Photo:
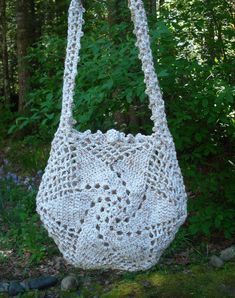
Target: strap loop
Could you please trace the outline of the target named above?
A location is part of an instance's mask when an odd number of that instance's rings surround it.
[[[142,69],[144,73],[146,87],[146,91],[145,91],[149,98],[149,107],[152,111],[152,119],[154,123],[153,132],[163,133],[168,131],[164,104],[157,76],[155,72],[152,53],[150,46],[150,40],[148,31],[147,18],[142,0],[128,0],[128,3],[134,25],[134,33],[137,38],[136,46],[139,48],[139,57],[142,62]],[[64,76],[62,110],[60,122],[60,126],[67,128],[73,127],[72,109],[75,84],[75,80],[77,73],[77,66],[79,59],[79,51],[81,47],[81,38],[83,34],[82,30],[84,9],[81,0],[72,0],[69,8],[68,27],[68,41],[66,53]]]

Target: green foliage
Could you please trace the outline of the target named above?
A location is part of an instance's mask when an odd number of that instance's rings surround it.
[[[0,99],[0,113],[1,117],[0,118],[0,142],[4,141],[5,137],[7,134],[8,129],[12,124],[12,123],[14,120],[14,116],[11,112],[9,108],[10,107],[5,107],[5,106],[1,104],[1,97]]]
[[[9,146],[7,156],[11,162],[6,167],[5,165],[6,170],[12,171],[12,167],[16,166],[21,169],[21,175],[35,176],[36,172],[45,168],[49,155],[50,145],[44,142],[36,136],[32,135],[28,135],[23,141],[13,142],[8,144]]]
[[[14,248],[18,253],[20,255],[27,253],[30,253],[30,262],[38,262],[45,257],[46,246],[51,243],[48,239],[46,232],[42,227],[39,221],[38,215],[35,214],[35,191],[28,191],[24,188],[20,186],[16,186],[12,183],[0,181],[0,219],[1,217],[0,235],[1,249],[10,249]]]
[[[27,58],[31,65],[37,65],[34,70],[31,81],[32,90],[29,92],[28,97],[26,114],[22,116],[17,117],[14,124],[9,128],[8,133],[10,134],[17,131],[28,129],[27,133],[32,135],[35,133],[39,134],[39,138],[44,139],[52,135],[59,122],[59,117],[61,102],[60,102],[62,90],[63,62],[63,53],[65,45],[65,40],[57,36],[46,36],[37,42],[37,46],[31,49]]]
[[[235,232],[235,227],[234,222],[235,218],[234,209],[234,191],[235,193],[234,183],[235,175],[234,170],[234,166],[227,163],[226,169],[220,168],[216,168],[216,166],[212,164],[206,164],[198,168],[192,167],[188,168],[187,176],[190,178],[190,187],[196,194],[189,202],[189,211],[191,216],[189,219],[190,226],[189,227],[189,232],[193,235],[203,234],[209,237],[215,231],[221,235],[224,233],[225,238],[232,238]],[[202,170],[206,168],[206,175]]]

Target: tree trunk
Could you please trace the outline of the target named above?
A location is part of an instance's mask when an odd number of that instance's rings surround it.
[[[2,57],[3,77],[3,89],[5,101],[5,105],[10,103],[10,84],[9,73],[8,56],[7,39],[6,34],[7,36],[6,16],[6,4],[5,0],[0,0],[0,20],[1,46]]]
[[[156,4],[156,17],[159,18],[160,18],[160,17],[162,14],[163,6],[165,2],[165,0],[158,0]]]
[[[17,0],[17,45],[18,67],[19,93],[19,104],[18,106],[19,112],[22,112],[24,109],[26,101],[26,96],[29,86],[29,69],[28,64],[25,58],[27,54],[28,49],[30,45],[30,40],[32,36],[32,30],[30,26],[31,14],[30,16],[31,6],[30,0]]]
[[[147,15],[151,17],[156,17],[156,7],[157,5],[156,0],[146,0],[145,2],[146,6],[145,4]]]
[[[123,14],[121,13],[122,9],[123,8],[125,3],[122,2],[124,1],[116,0],[109,0],[108,2],[107,0],[108,16],[108,21],[110,25],[119,24],[122,20]]]
[[[213,2],[212,2],[209,0],[204,0],[205,6],[205,14],[206,24],[205,41],[205,45],[207,50],[206,57],[207,60],[209,64],[213,65],[215,62],[216,54],[215,35],[215,28],[213,20],[213,17],[211,13],[211,10],[213,10]]]
[[[107,2],[106,0],[107,15],[107,19],[109,26],[110,30],[109,33],[109,37],[115,45],[119,45],[125,37],[126,32],[122,31],[119,35],[113,34],[113,26],[117,25],[123,22],[130,22],[130,21],[127,17],[128,14],[130,18],[127,1],[113,0],[108,0]],[[120,111],[116,111],[114,114],[114,118],[118,129],[121,129],[123,125],[128,124],[129,120],[129,115],[126,115]],[[114,96],[114,101],[115,99],[115,94]],[[116,93],[115,91],[114,94]]]

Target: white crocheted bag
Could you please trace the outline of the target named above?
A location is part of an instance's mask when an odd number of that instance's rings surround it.
[[[146,92],[149,97],[154,126],[152,135],[126,135],[113,129],[105,133],[87,131],[83,133],[79,132],[73,128],[72,107],[73,97],[82,30],[83,16],[84,10],[80,0],[72,0],[69,10],[68,44],[65,64],[62,111],[59,127],[54,138],[47,167],[43,176],[37,197],[37,210],[45,227],[58,246],[64,257],[68,262],[78,267],[89,269],[108,268],[134,271],[147,269],[156,264],[164,250],[174,238],[179,227],[185,220],[187,211],[186,204],[187,200],[183,181],[176,155],[174,143],[168,128],[164,108],[164,104],[154,69],[153,60],[148,33],[146,14],[141,0],[129,0],[129,6],[134,24],[134,31],[137,37],[137,44],[147,87]]]

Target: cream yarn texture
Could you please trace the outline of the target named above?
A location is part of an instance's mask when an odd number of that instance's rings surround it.
[[[68,44],[65,64],[62,109],[60,124],[54,138],[47,166],[44,173],[37,197],[37,210],[44,225],[67,261],[75,266],[87,269],[115,269],[131,271],[144,270],[149,268],[158,262],[160,256],[173,239],[179,227],[185,220],[187,213],[187,199],[184,185],[177,159],[173,140],[167,125],[164,104],[154,68],[145,11],[141,0],[129,0],[129,6],[134,24],[134,32],[137,38],[137,45],[145,78],[146,92],[149,97],[150,107],[154,124],[152,135],[146,136],[141,134],[133,135],[126,135],[113,129],[105,133],[98,131],[94,133],[87,131],[83,133],[79,132],[73,128],[74,121],[72,115],[73,98],[79,53],[84,11],[81,0],[72,0],[69,10]]]

